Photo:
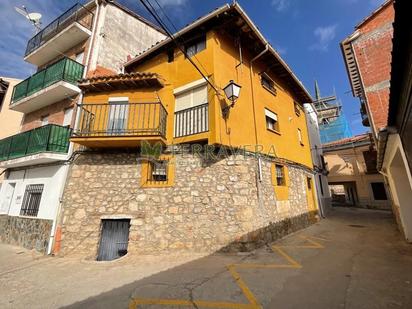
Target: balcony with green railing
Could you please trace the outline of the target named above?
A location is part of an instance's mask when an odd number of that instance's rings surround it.
[[[39,109],[43,107],[59,101],[67,97],[80,93],[80,90],[77,86],[77,81],[82,78],[84,69],[83,65],[69,58],[63,58],[31,76],[25,80],[16,85],[13,92],[10,108],[14,110],[26,113]]]
[[[67,154],[69,147],[69,138],[72,130],[67,126],[62,126],[51,124],[49,124],[38,128],[8,137],[4,139],[0,140],[0,166],[4,166],[6,161],[21,158],[40,153],[48,153]],[[46,160],[42,158],[43,162]]]

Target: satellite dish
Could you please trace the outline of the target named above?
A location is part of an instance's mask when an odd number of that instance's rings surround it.
[[[29,13],[26,17],[30,20],[36,23],[39,23],[42,16],[40,13]]]
[[[24,5],[23,4],[22,8],[16,7],[15,8],[16,11],[20,14],[27,18],[28,20],[32,22],[36,29],[36,33],[37,32],[42,29],[40,28],[41,22],[40,20],[42,16],[40,13],[34,13],[36,12],[31,13],[30,14]]]

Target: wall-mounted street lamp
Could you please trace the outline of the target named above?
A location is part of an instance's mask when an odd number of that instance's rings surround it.
[[[233,108],[237,99],[238,99],[240,94],[241,86],[237,84],[232,80],[231,79],[229,83],[223,90],[227,98],[227,99],[231,101],[231,104],[223,108],[223,114],[226,116],[230,108]]]

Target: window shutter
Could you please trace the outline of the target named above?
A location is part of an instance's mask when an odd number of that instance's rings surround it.
[[[278,121],[277,116],[276,114],[266,109],[265,110],[265,114],[266,116],[271,118],[272,119],[276,121]]]
[[[175,104],[175,112],[179,111],[200,105],[204,104],[208,102],[207,95],[207,85],[199,87],[186,91],[183,93],[176,95]]]

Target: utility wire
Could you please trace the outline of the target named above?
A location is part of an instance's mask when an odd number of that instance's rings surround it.
[[[160,10],[165,17],[171,25],[173,28],[175,33],[179,32],[178,31],[177,27],[175,25],[171,19],[170,19],[161,5],[160,5],[158,0],[154,0],[157,5],[160,9]],[[203,65],[201,61],[195,56],[197,55],[193,55],[193,56],[200,65],[204,71],[208,74],[207,70]],[[183,46],[185,43],[185,41],[184,40],[180,40],[180,42]],[[181,38],[177,38],[175,39],[179,39]],[[155,8],[154,10],[156,11]]]
[[[166,33],[169,37],[181,51],[185,56],[201,75],[205,80],[215,91],[219,96],[219,92],[218,90],[209,80],[200,69],[187,54],[185,49],[179,44],[177,42],[174,36],[164,24],[160,17],[156,12],[150,2],[147,0],[148,4],[143,0],[140,0],[140,1],[146,9]],[[154,12],[150,9],[153,8]]]

